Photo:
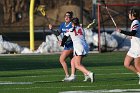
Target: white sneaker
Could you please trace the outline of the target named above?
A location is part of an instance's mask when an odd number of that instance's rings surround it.
[[[94,75],[91,71],[89,74],[90,75],[88,75],[91,80],[91,83],[95,82],[94,81]]]
[[[85,77],[86,78],[82,81],[86,82],[90,77],[88,75],[84,75]]]
[[[77,78],[75,77],[77,76],[73,75],[71,76],[64,81],[66,81],[70,82],[75,80]]]
[[[65,78],[61,81],[66,81],[69,77],[70,76],[65,76]]]

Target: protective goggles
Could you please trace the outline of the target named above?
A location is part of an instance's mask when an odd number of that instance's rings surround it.
[[[66,12],[65,17],[72,18],[72,17],[68,12],[67,14]]]

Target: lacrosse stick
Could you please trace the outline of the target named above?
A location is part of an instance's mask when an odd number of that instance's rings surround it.
[[[46,15],[45,6],[44,5],[40,5],[37,7],[37,11],[39,11],[42,15],[43,16],[47,19],[47,20],[50,25],[50,22],[48,16]],[[59,40],[58,36],[55,35],[58,41],[59,41]],[[57,30],[57,32],[58,32],[58,31]]]
[[[50,25],[50,22],[47,15],[46,16],[45,5],[40,5],[37,7],[37,11],[39,11],[42,15],[43,16],[47,19],[47,20]]]
[[[97,22],[96,21],[95,18],[92,22],[92,23],[89,24],[86,28],[88,29]]]
[[[107,6],[105,2],[105,0],[101,0],[101,3],[104,4],[109,16],[110,16],[111,19],[115,27],[117,28],[116,22],[115,21],[109,11]]]

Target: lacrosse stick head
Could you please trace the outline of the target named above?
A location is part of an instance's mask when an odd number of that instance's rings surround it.
[[[46,7],[45,5],[40,5],[37,7],[37,11],[41,13],[43,15],[41,16],[46,16],[45,6]]]
[[[95,21],[97,20],[93,19],[92,23],[89,24],[86,28],[88,29],[97,22]]]

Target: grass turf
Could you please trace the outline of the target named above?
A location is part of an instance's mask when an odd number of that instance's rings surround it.
[[[110,52],[108,53],[104,53],[90,54],[86,57],[84,58],[83,63],[86,68],[95,73],[96,81],[93,83],[87,82],[83,82],[81,81],[85,78],[84,77],[80,71],[76,71],[77,78],[75,82],[61,82],[61,81],[64,77],[64,73],[62,68],[59,62],[59,55],[25,55],[5,56],[0,56],[0,93],[56,93],[66,91],[74,91],[95,90],[102,90],[123,89],[139,89],[140,85],[138,85],[138,80],[137,76],[123,67],[123,62],[126,52]],[[70,67],[69,61],[70,61],[68,58],[67,62]]]

